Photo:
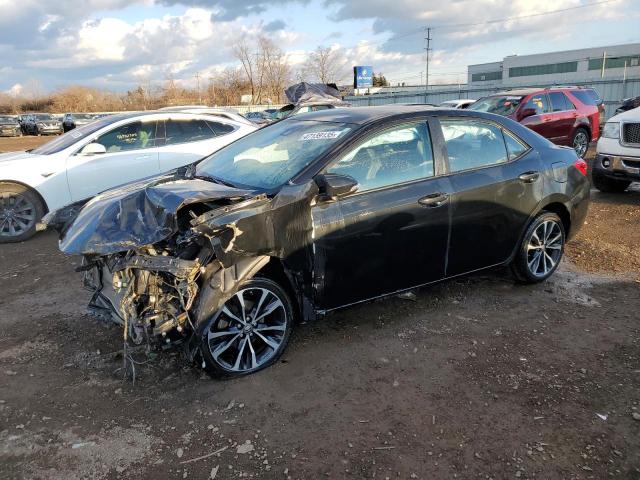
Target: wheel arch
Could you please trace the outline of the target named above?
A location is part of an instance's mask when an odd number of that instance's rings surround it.
[[[307,318],[302,308],[305,303],[300,288],[296,289],[294,277],[281,259],[278,257],[269,257],[268,263],[261,268],[255,275],[268,278],[274,281],[284,289],[292,301],[295,313],[298,318]]]
[[[41,202],[43,209],[44,214],[49,213],[49,208],[46,201],[42,195],[38,190],[27,184],[23,182],[9,179],[5,180],[0,178],[0,185],[5,184],[10,184],[19,185],[26,188],[30,191],[36,194]]]
[[[569,210],[565,204],[557,200],[547,203],[541,207],[538,213],[542,211],[546,211],[557,214],[563,223],[563,227],[565,231],[565,237],[568,238],[570,234],[571,228],[571,215]]]
[[[591,142],[593,138],[593,135],[591,125],[588,119],[589,118],[579,118],[574,127],[571,140],[572,140],[578,130],[581,129],[585,130],[587,133],[589,138],[589,142]]]

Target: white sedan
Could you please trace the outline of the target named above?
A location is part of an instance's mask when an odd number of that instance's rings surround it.
[[[30,238],[36,232],[36,225],[45,213],[88,199],[101,192],[126,183],[165,172],[191,163],[254,131],[257,127],[225,118],[196,114],[172,112],[138,112],[112,115],[75,129],[31,151],[0,154],[0,243],[21,241]]]

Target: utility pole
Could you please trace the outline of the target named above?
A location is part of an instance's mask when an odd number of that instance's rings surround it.
[[[426,90],[428,90],[429,84],[429,69],[430,53],[431,49],[430,47],[430,43],[432,39],[430,35],[431,29],[431,27],[426,27],[427,36],[425,37],[426,45],[425,52],[426,50],[426,63],[425,80],[425,84]]]
[[[217,106],[217,103],[215,97],[215,81],[213,76],[210,76],[209,79],[210,90],[212,97],[213,103],[214,105],[212,106]]]
[[[606,51],[603,51],[602,69],[601,70],[601,78],[605,77],[604,76],[605,71],[606,57]]]
[[[198,102],[200,105],[202,104],[200,92],[200,74],[198,71],[194,76],[196,80],[197,84],[197,90]]]

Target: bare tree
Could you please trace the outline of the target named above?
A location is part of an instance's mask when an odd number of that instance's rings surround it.
[[[306,77],[322,83],[338,83],[345,78],[347,73],[346,68],[346,61],[339,50],[328,47],[323,47],[319,46],[315,51],[311,53],[302,73]]]
[[[240,62],[247,80],[250,86],[252,98],[252,102],[255,102],[256,98],[256,81],[257,69],[255,57],[251,52],[251,48],[245,39],[241,39],[233,48],[233,54]]]
[[[262,61],[261,64],[264,73],[262,77],[263,88],[268,98],[260,100],[269,100],[277,103],[283,94],[284,90],[291,79],[291,70],[281,49],[275,45],[273,41],[265,37],[259,37],[259,54]]]

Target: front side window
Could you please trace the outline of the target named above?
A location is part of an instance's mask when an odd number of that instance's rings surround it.
[[[533,95],[526,103],[522,109],[532,109],[536,111],[536,115],[547,113],[551,111],[546,94],[542,93],[544,94]]]
[[[155,131],[156,121],[144,122],[136,121],[116,128],[100,136],[95,142],[104,145],[108,153],[124,151],[150,148],[154,147],[155,139]]]
[[[353,128],[351,124],[333,122],[299,121],[292,119],[287,119],[256,131],[223,148],[198,164],[196,175],[216,178],[236,185],[259,189],[269,190],[283,185],[334,145],[344,139]]]
[[[501,128],[493,124],[475,121],[471,119],[462,119],[458,120],[441,120],[441,124],[448,154],[450,171],[454,172],[505,163],[508,157]]]
[[[166,145],[178,144],[206,140],[213,138],[215,135],[214,133],[204,120],[168,120],[166,123]]]
[[[332,173],[349,175],[357,181],[359,192],[424,178],[432,177],[434,173],[434,165],[432,149],[428,128],[426,122],[413,125],[403,125],[379,133],[357,146],[335,163],[328,171]]]

